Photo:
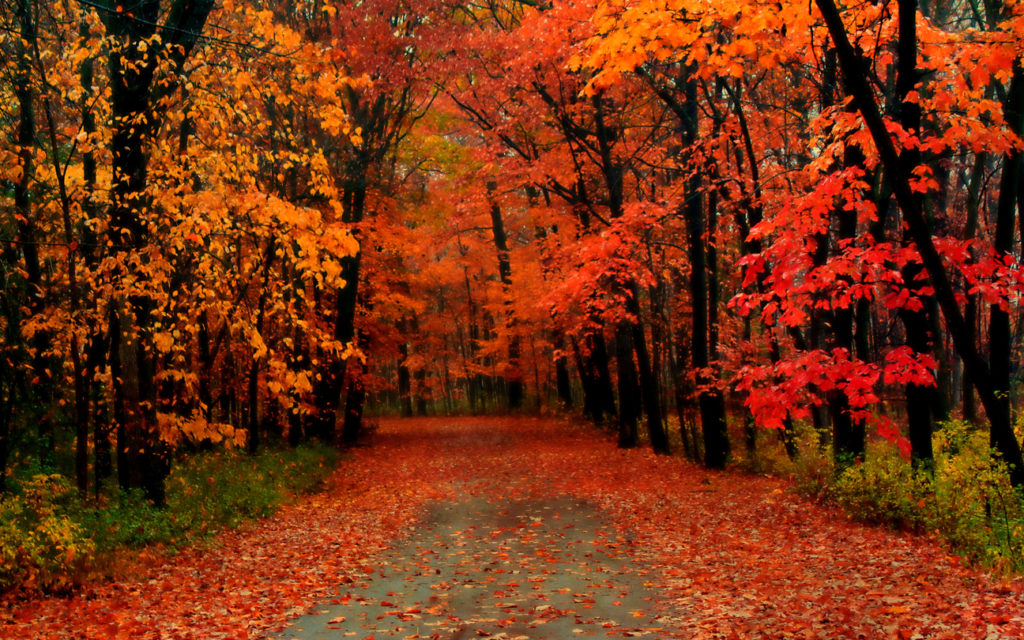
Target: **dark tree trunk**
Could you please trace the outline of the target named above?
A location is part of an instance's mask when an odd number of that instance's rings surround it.
[[[980,221],[981,197],[982,185],[986,177],[987,154],[982,153],[977,155],[968,182],[967,196],[966,200],[967,218],[964,230],[964,240],[975,240]],[[961,371],[962,379],[960,389],[962,400],[961,410],[963,419],[969,422],[975,422],[977,418],[977,410],[974,390],[969,377],[963,376]],[[968,333],[967,340],[973,345],[977,344],[979,294],[968,295],[965,313],[965,329]]]
[[[626,323],[621,323],[616,328],[616,365],[618,382],[619,404],[618,429],[618,447],[623,448],[630,448],[636,446],[638,439],[638,420],[640,412],[640,391],[638,383],[636,370],[633,359],[633,348],[632,327]]]
[[[14,394],[13,385],[6,379],[6,375],[0,375],[0,495],[6,492],[7,486],[6,482],[9,453],[10,427],[13,410],[13,402]]]
[[[795,430],[792,419],[788,414],[783,421],[783,427],[780,436],[788,458],[791,460],[796,460],[798,453]],[[781,361],[781,351],[778,340],[773,334],[770,339],[770,356],[773,364]]]
[[[931,467],[933,456],[932,445],[934,390],[931,386],[909,383],[905,386],[905,394],[909,440],[911,447],[911,457],[915,466],[926,468]],[[931,339],[928,329],[928,321],[925,309],[916,310],[901,310],[900,316],[905,328],[907,344],[915,355],[923,355],[931,353]],[[919,265],[913,265],[903,270],[904,277],[914,280],[921,270]]]
[[[347,362],[344,358],[334,357],[314,391],[314,409],[308,434],[327,444],[335,443],[335,432],[341,408]],[[343,344],[350,344],[355,336],[355,322],[361,261],[361,251],[355,255],[343,257],[341,261],[342,277],[346,284],[336,292],[336,301],[334,313],[334,339]],[[358,174],[345,188],[343,195],[343,210],[342,221],[347,224],[357,224],[361,222],[365,213],[366,184],[364,163],[360,163],[353,171]]]
[[[866,445],[866,432],[864,420],[852,417],[849,400],[845,393],[838,390],[832,390],[828,398],[833,430],[833,449],[837,470],[864,457]],[[836,309],[833,319],[833,337],[835,347],[853,356],[853,309],[849,307]]]
[[[416,403],[416,415],[421,416],[428,416],[428,410],[429,392],[426,383],[426,372],[424,368],[420,367],[414,372]]]
[[[692,204],[688,207],[687,216],[689,234],[691,270],[690,285],[693,319],[691,349],[696,378],[698,406],[700,412],[704,446],[704,464],[711,468],[723,468],[729,456],[729,443],[726,429],[723,397],[717,387],[717,382],[710,373],[709,346],[707,270],[704,243],[705,222],[702,203],[703,199],[699,195],[699,185],[692,181],[688,198]]]
[[[595,424],[602,424],[603,414],[598,397],[595,377],[592,371],[592,362],[589,355],[584,356],[577,342],[572,339],[572,344],[577,370],[580,378],[583,397],[583,409],[585,414],[589,415]]]
[[[81,309],[81,294],[78,278],[78,253],[75,229],[72,219],[71,202],[66,182],[66,175],[60,161],[60,146],[57,139],[57,126],[50,97],[44,94],[42,98],[43,112],[45,116],[53,170],[55,175],[63,229],[63,238],[67,248],[65,263],[68,286],[69,309],[72,317],[77,317]],[[77,488],[82,496],[88,495],[89,384],[83,364],[78,333],[72,333],[68,353],[72,366],[74,401],[73,421],[75,437],[75,463]],[[42,57],[37,41],[33,40],[32,44],[35,62],[42,82],[48,82]]]
[[[114,253],[140,253],[149,240],[149,206],[145,195],[148,181],[149,137],[156,129],[160,115],[151,108],[154,101],[174,90],[176,83],[154,83],[158,62],[165,57],[151,49],[150,37],[160,28],[163,52],[179,73],[196,43],[213,5],[213,0],[175,0],[170,7],[164,25],[158,24],[161,1],[143,0],[133,5],[132,11],[102,12],[111,41],[108,59],[111,79],[112,165],[109,237]],[[131,471],[119,469],[119,476],[133,486],[141,486],[150,500],[162,506],[164,499],[164,479],[169,470],[168,458],[160,439],[155,418],[157,403],[151,341],[153,302],[148,295],[139,294],[129,300],[136,338],[127,343],[121,340],[127,327],[119,329],[118,349],[127,348],[130,352],[135,375],[125,380],[133,402],[131,408],[124,403],[125,393],[122,389],[118,427],[130,439],[138,437],[138,456],[120,461],[139,464]],[[131,277],[139,274],[117,273]]]
[[[556,353],[555,359],[556,373],[556,386],[558,397],[563,408],[567,409],[572,407],[573,401],[571,382],[568,365],[568,359],[564,352],[565,348],[565,342],[564,337],[561,332],[556,331],[553,336],[553,343]]]
[[[249,454],[255,454],[259,449],[261,442],[259,411],[259,374],[260,368],[258,362],[254,361],[251,365],[247,378],[247,406],[246,410],[247,450]]]
[[[609,365],[609,358],[604,333],[599,330],[588,334],[591,361],[593,366],[598,402],[604,415],[613,416],[617,413],[613,388]]]
[[[713,282],[709,292],[709,265],[706,243],[714,240],[705,236],[709,229],[705,213],[705,203],[700,176],[695,174],[688,179],[685,203],[681,212],[687,223],[689,256],[691,269],[689,282],[692,308],[691,358],[696,380],[697,402],[701,417],[705,465],[711,468],[723,468],[729,456],[729,443],[726,425],[724,399],[710,370],[711,349],[716,348],[717,312],[717,300],[710,300],[710,295],[716,287]],[[688,149],[697,143],[699,134],[698,123],[697,82],[688,72],[684,71],[684,76],[681,80],[685,98],[683,103],[661,90],[658,94],[669,103],[679,121],[682,148]],[[709,217],[717,212],[708,212]]]
[[[677,350],[673,353],[670,349],[669,358],[670,377],[672,382],[676,412],[680,430],[680,435],[686,457],[691,460],[698,460],[698,453],[695,439],[688,426],[689,420],[688,412],[692,410],[692,404],[690,400],[692,393],[687,387],[684,376],[681,371],[685,368],[685,355],[679,352],[684,341],[681,330],[680,337],[674,341]]]
[[[512,410],[518,409],[522,406],[523,396],[523,387],[521,365],[521,347],[519,337],[515,332],[515,318],[511,300],[512,290],[512,278],[508,244],[500,207],[495,198],[496,183],[490,181],[487,186],[492,233],[497,254],[499,277],[505,297],[505,326],[509,333],[508,356],[509,361],[505,372],[508,408]]]
[[[155,32],[160,9],[158,0],[145,0],[138,3],[131,16],[116,13],[106,13],[107,27],[114,43],[109,55],[111,98],[111,116],[113,124],[111,147],[113,161],[110,191],[111,205],[110,210],[109,239],[114,252],[123,256],[142,251],[148,241],[149,231],[145,195],[148,178],[148,138],[153,129],[151,107],[151,86],[155,70],[154,52],[144,53],[139,44]],[[155,426],[149,419],[156,405],[147,340],[152,301],[143,295],[134,295],[129,301],[129,313],[116,312],[119,337],[115,340],[120,368],[124,371],[117,410],[119,436],[123,433],[124,443],[119,437],[118,454],[119,480],[123,489],[143,487],[149,499],[159,503],[163,490],[148,463],[157,444],[150,437]],[[136,277],[125,263],[114,277]],[[127,340],[134,326],[136,337]]]
[[[118,484],[123,490],[133,487],[132,476],[135,447],[129,439],[127,401],[121,355],[123,336],[120,314],[117,309],[111,308],[108,316],[109,336],[109,354],[108,359],[112,384],[112,416],[114,420],[116,435],[116,453]]]
[[[109,421],[109,414],[104,408],[100,398],[98,385],[92,385],[92,412],[94,459],[94,488],[97,498],[103,482],[113,474],[113,462],[111,452],[111,437]],[[91,380],[106,358],[107,352],[107,341],[98,334],[94,334],[87,350],[86,377]]]
[[[411,392],[411,377],[409,369],[406,363],[409,356],[409,348],[408,343],[403,340],[399,347],[401,360],[397,369],[397,377],[399,400],[402,416],[410,418],[413,414],[413,410]]]
[[[828,399],[833,431],[833,449],[835,468],[840,470],[855,461],[863,459],[866,449],[866,427],[863,419],[852,415],[848,396],[840,390],[832,390],[828,395]],[[851,360],[855,357],[854,304],[851,300],[846,306],[835,308],[832,314],[832,340],[834,349],[846,353]],[[855,212],[840,208],[832,213],[838,220],[837,236],[839,244],[854,240],[857,235],[857,216]],[[857,167],[866,171],[863,153],[857,148],[848,144],[844,157],[844,164],[848,167]],[[844,278],[843,283],[850,284],[850,278]]]
[[[362,430],[362,421],[365,398],[365,387],[361,378],[362,366],[355,366],[347,388],[345,415],[342,430],[342,442],[347,446],[352,446],[357,442]]]
[[[15,95],[18,111],[17,129],[15,139],[19,148],[18,154],[21,171],[20,178],[13,186],[15,216],[28,290],[27,308],[31,316],[38,316],[45,312],[45,302],[42,264],[38,249],[38,230],[32,208],[32,196],[31,189],[35,174],[36,119],[35,106],[36,93],[32,75],[32,48],[36,45],[37,27],[33,13],[34,3],[29,0],[20,0],[14,9],[19,31],[15,38],[15,52],[17,59],[15,70]],[[30,339],[32,367],[35,379],[31,386],[32,404],[40,408],[38,415],[34,416],[39,440],[39,459],[45,464],[52,464],[55,447],[53,418],[51,414],[52,368],[44,353],[50,342],[49,331],[39,331]]]
[[[724,409],[724,399],[717,387],[717,382],[709,372],[709,304],[706,254],[704,245],[706,228],[703,207],[703,199],[700,194],[699,178],[690,179],[688,202],[685,213],[688,225],[690,262],[691,266],[690,287],[693,320],[692,324],[691,353],[696,378],[698,407],[700,412],[704,449],[704,464],[711,468],[723,468],[729,456],[729,444],[726,428]]]
[[[84,376],[85,382],[85,410],[92,422],[93,434],[95,496],[99,496],[102,482],[112,475],[113,465],[111,457],[109,427],[100,406],[100,395],[94,382],[95,373],[103,366],[106,350],[105,339],[100,329],[94,326],[90,331],[85,347],[86,355]],[[92,108],[94,92],[94,59],[86,58],[79,65],[79,77],[82,94],[79,103],[83,132],[90,138],[95,135],[97,128]],[[96,192],[97,174],[97,164],[95,152],[91,150],[83,154],[82,165],[85,198],[82,204],[83,212],[87,218],[96,218],[99,214],[98,208],[93,199]],[[98,252],[91,248],[97,245],[98,237],[90,225],[81,225],[82,244],[86,247],[83,253],[86,265],[93,267],[98,261]],[[84,10],[79,25],[79,36],[84,40],[88,38],[90,29]]]
[[[995,398],[991,407],[985,406],[991,423],[990,441],[993,448],[1001,453],[1007,463],[1016,466],[1010,475],[1017,478],[1016,485],[1024,484],[1024,469],[1020,469],[1020,447],[1013,429],[1011,411],[1013,338],[1009,311],[996,303],[990,307],[989,334],[989,357]],[[1009,257],[1013,251],[1015,218],[1014,211],[1021,186],[1019,181],[1024,165],[1024,159],[1019,149],[1015,148],[1008,152],[1004,161],[996,210],[994,245],[997,255]],[[1004,108],[1007,123],[1012,131],[1019,136],[1024,132],[1024,71],[1019,60],[1015,60],[1012,77],[1007,93]]]
[[[907,96],[916,89],[919,77],[916,65],[917,51],[916,21],[917,17],[917,0],[898,0],[898,23],[899,29],[895,105],[901,125],[910,132],[920,135],[921,123],[921,108],[915,101],[907,100]],[[908,425],[912,459],[915,465],[930,469],[933,457],[932,448],[933,417],[931,404],[933,400],[931,387],[909,382],[905,390]],[[903,268],[904,283],[921,303],[921,309],[903,308],[900,313],[907,335],[907,344],[916,356],[932,354],[932,347],[927,310],[931,304],[930,297],[922,294],[919,276],[923,270],[920,264],[910,263]],[[920,152],[915,149],[905,149],[900,156],[905,167],[917,167],[923,161]],[[914,241],[906,234],[903,241],[908,247]],[[917,196],[919,207],[923,209],[924,203],[921,197]]]
[[[712,237],[717,214],[713,200],[705,213],[705,200],[700,174],[696,173],[687,180],[686,200],[679,212],[687,222],[688,248],[691,269],[689,281],[692,307],[691,350],[692,367],[695,372],[697,403],[701,417],[705,466],[722,469],[728,460],[730,447],[727,430],[724,398],[710,366],[717,349],[717,274],[712,273],[716,260]],[[648,76],[655,91],[677,117],[681,149],[690,150],[699,140],[698,86],[690,68],[683,68],[672,89],[660,85]],[[681,89],[682,101],[676,96]]]
[[[636,354],[637,369],[639,373],[640,390],[647,419],[648,436],[654,451],[660,454],[667,454],[671,452],[668,437],[663,424],[658,382],[651,363],[643,328],[640,322],[639,292],[638,287],[634,284],[628,294],[627,309],[636,319],[631,325],[633,348]]]

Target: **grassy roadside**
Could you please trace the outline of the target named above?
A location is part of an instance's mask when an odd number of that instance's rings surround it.
[[[318,489],[338,461],[338,451],[325,446],[304,446],[293,449],[267,450],[251,456],[235,451],[196,454],[178,463],[168,479],[166,508],[156,508],[135,492],[109,492],[98,500],[82,502],[69,479],[58,474],[34,473],[15,478],[13,491],[0,499],[0,590],[19,588],[59,591],[68,590],[88,575],[113,573],[119,558],[144,548],[159,547],[170,551],[203,541],[218,531],[269,515],[300,494]]]

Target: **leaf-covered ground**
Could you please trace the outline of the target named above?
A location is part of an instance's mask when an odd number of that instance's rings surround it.
[[[964,567],[940,545],[929,540],[850,523],[839,514],[794,497],[781,481],[738,474],[709,473],[679,460],[655,456],[643,450],[621,451],[595,432],[540,418],[384,420],[370,447],[358,448],[333,477],[330,488],[247,530],[223,534],[211,548],[184,553],[149,568],[144,578],[87,588],[73,597],[0,602],[0,638],[355,638],[420,637],[565,638],[577,636],[687,638],[1024,638],[1024,591],[1019,582],[998,581]]]

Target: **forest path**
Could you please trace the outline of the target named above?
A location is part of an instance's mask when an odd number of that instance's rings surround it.
[[[791,638],[1024,639],[1024,594],[1020,582],[1001,581],[964,567],[941,546],[925,538],[850,523],[842,515],[795,496],[784,481],[732,472],[709,472],[675,457],[655,456],[646,449],[618,450],[607,436],[589,427],[548,418],[480,418],[383,420],[369,447],[355,448],[332,477],[330,487],[246,529],[224,533],[211,545],[151,561],[133,579],[92,586],[69,598],[0,599],[0,639],[62,639],[381,638],[574,638],[578,636],[675,638]]]
[[[327,640],[337,638],[422,638],[567,639],[579,636],[651,636],[663,631],[654,608],[655,594],[645,583],[647,572],[631,558],[628,541],[614,535],[612,527],[590,504],[566,498],[507,500],[498,495],[439,503],[430,508],[416,532],[401,545],[378,558],[375,570],[344,588],[339,596],[309,615],[294,620],[280,637],[301,640]]]

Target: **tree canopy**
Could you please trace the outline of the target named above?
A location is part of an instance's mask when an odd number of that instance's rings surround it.
[[[1016,402],[1020,391],[1024,204],[1024,12],[1018,2],[747,2],[739,0],[360,1],[147,0],[131,5],[53,0],[3,0],[0,7],[0,484],[22,460],[72,467],[82,493],[112,477],[161,503],[169,465],[179,453],[229,443],[255,451],[267,441],[353,443],[367,411],[412,414],[567,408],[614,427],[624,448],[646,441],[660,454],[676,448],[711,467],[723,467],[740,445],[753,453],[761,430],[770,430],[797,456],[796,430],[807,423],[843,467],[862,458],[875,435],[892,441],[922,470],[930,467],[935,427],[956,414],[983,427],[1013,486],[1024,484]]]

